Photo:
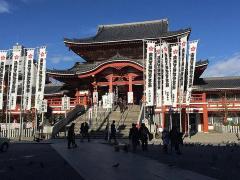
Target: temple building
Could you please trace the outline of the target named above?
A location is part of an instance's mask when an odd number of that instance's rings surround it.
[[[67,85],[70,91],[71,97],[75,96],[78,100],[78,103],[88,106],[92,106],[92,98],[94,90],[98,92],[98,99],[101,100],[102,95],[113,92],[119,98],[126,99],[129,92],[133,92],[133,104],[140,104],[143,99],[144,85],[144,79],[143,75],[144,67],[144,61],[146,52],[146,41],[154,41],[158,43],[162,40],[171,43],[175,43],[179,41],[179,38],[185,35],[190,36],[191,30],[190,28],[182,29],[174,31],[169,31],[167,18],[160,20],[131,23],[107,25],[100,25],[95,36],[87,38],[77,39],[64,38],[64,42],[67,47],[76,54],[86,61],[82,63],[77,62],[72,68],[64,70],[48,70],[47,72],[48,76],[58,80]],[[208,63],[208,60],[201,60],[196,63],[195,72],[195,80],[197,81],[207,67]],[[155,109],[155,114],[162,113],[167,115],[168,107],[166,107],[159,109]],[[167,116],[159,116],[159,119],[168,119]],[[164,124],[164,120],[160,120],[162,125]],[[205,119],[204,123],[208,124],[207,120]]]
[[[169,30],[167,19],[139,22],[121,24],[99,25],[96,35],[88,38],[74,39],[65,38],[64,43],[68,49],[82,58],[85,62],[76,62],[71,68],[62,70],[51,69],[47,69],[47,77],[44,98],[48,100],[48,106],[51,107],[53,114],[65,114],[61,107],[62,100],[60,99],[65,95],[70,97],[70,106],[71,110],[78,105],[82,105],[86,108],[93,107],[94,103],[93,96],[94,92],[98,92],[98,102],[102,102],[102,97],[107,93],[113,93],[117,99],[127,100],[129,91],[133,93],[133,100],[130,104],[140,107],[144,102],[145,63],[146,55],[146,41],[153,41],[159,43],[163,41],[170,43],[177,43],[182,36],[190,37],[191,29],[189,28],[172,31]],[[169,106],[155,107],[150,111],[145,109],[144,117],[153,116],[153,123],[162,128],[169,126],[170,118],[172,112],[173,124],[179,127],[186,132],[190,127],[196,132],[207,132],[214,129],[216,124],[229,123],[236,125],[240,123],[240,77],[201,77],[208,65],[208,59],[196,61],[193,87],[193,91],[191,96],[190,105],[177,103],[177,107],[171,112]],[[143,108],[137,112],[136,117],[129,117],[133,123],[137,123],[142,116]],[[15,111],[11,112],[13,116],[19,114],[19,104]],[[51,83],[48,79],[55,79],[61,82],[60,84]],[[19,100],[21,95],[18,94]]]

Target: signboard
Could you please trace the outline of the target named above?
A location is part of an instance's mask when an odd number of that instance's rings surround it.
[[[146,68],[146,81],[145,85],[146,95],[146,106],[153,106],[154,104],[154,74],[155,56],[155,43],[153,42],[148,42],[147,45],[147,51]]]
[[[3,101],[4,85],[5,69],[5,64],[7,57],[7,51],[5,50],[1,50],[0,53],[0,110],[4,109],[3,108]]]
[[[108,99],[107,101],[108,97],[107,95],[103,95],[102,97],[103,107],[104,109],[108,108]]]
[[[128,104],[133,104],[133,92],[128,92]]]
[[[16,49],[14,50],[13,51],[12,61],[11,76],[10,80],[9,101],[9,109],[11,110],[15,110],[16,108],[17,93],[18,85],[19,68],[19,63],[21,55],[21,50]]]
[[[45,99],[41,101],[41,104],[39,109],[39,113],[47,112],[47,100]]]
[[[63,97],[62,98],[62,105],[61,109],[64,110],[70,110],[70,97],[65,96]]]
[[[108,93],[107,103],[108,105],[107,104],[108,108],[112,108],[113,100],[113,93]]]

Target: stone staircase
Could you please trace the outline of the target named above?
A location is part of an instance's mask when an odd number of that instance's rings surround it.
[[[122,113],[120,112],[120,108],[116,107],[110,112],[105,109],[100,108],[97,113],[96,115],[93,111],[93,117],[90,126],[90,137],[93,139],[104,139],[106,135],[106,131],[105,129],[108,122],[111,124],[114,119],[117,131],[117,138],[128,138],[129,131],[132,125],[132,123],[137,123],[138,118],[140,111],[140,107],[137,105],[129,105],[127,109]],[[81,123],[87,121],[88,123],[88,120],[89,108],[84,115],[79,116],[74,122],[75,124],[75,133],[77,138],[80,138],[80,129]]]
[[[140,111],[140,106],[136,105],[129,105],[127,109],[126,109],[122,115],[119,110],[112,113],[111,114],[109,119],[111,123],[114,119],[116,121],[117,137],[118,138],[128,138],[129,133],[131,126],[132,128],[132,123],[136,123],[138,122],[138,118]]]
[[[75,125],[75,133],[77,138],[80,137],[80,129],[81,123],[86,122],[88,122],[90,127],[90,134],[91,138],[103,138],[103,137],[105,133],[105,128],[107,123],[107,119],[111,113],[111,112],[107,110],[102,108],[98,108],[97,113],[93,111],[92,115],[92,119],[90,123],[89,120],[89,113],[90,109],[87,110],[86,113],[80,116],[74,121]]]

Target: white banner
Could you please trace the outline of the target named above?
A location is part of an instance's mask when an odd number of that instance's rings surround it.
[[[21,56],[21,50],[15,49],[17,50],[13,50],[12,61],[11,76],[10,80],[9,101],[9,109],[11,110],[15,110],[16,108],[17,95],[18,85],[19,63]]]
[[[32,90],[33,68],[34,51],[34,49],[28,49],[27,51],[27,55],[25,64],[24,87],[23,105],[23,109],[28,110],[32,109],[31,108],[31,104]]]
[[[133,104],[133,92],[128,92],[128,104]]]
[[[108,103],[107,107],[109,108],[112,108],[113,100],[113,93],[108,93],[107,100],[107,105]]]
[[[157,107],[161,107],[162,105],[162,52],[161,52],[162,50],[160,45],[157,45],[156,48],[156,77],[157,75],[156,80],[156,105]]]
[[[165,42],[164,42],[161,47],[163,52],[163,105],[172,105],[171,98],[171,85],[170,81],[171,77],[170,67],[169,56],[168,44]]]
[[[90,108],[87,110],[89,111],[88,116],[89,123],[91,126],[91,122],[93,117],[93,110],[94,109]]]
[[[1,50],[0,53],[0,110],[4,109],[3,108],[3,101],[4,87],[4,83],[5,71],[5,67],[7,56],[7,51],[5,50]]]
[[[108,108],[108,95],[103,95],[102,97],[103,107],[104,109]]]
[[[148,42],[147,45],[147,52],[146,69],[146,85],[145,83],[146,91],[146,106],[153,106],[154,104],[154,74],[155,56],[155,43],[153,42]]]
[[[95,91],[93,93],[93,104],[98,104],[98,93],[99,92]]]
[[[172,102],[172,106],[175,107],[177,106],[177,101],[178,85],[179,69],[179,47],[178,45],[174,45],[173,47],[172,45],[171,52],[172,56],[171,57],[171,84],[172,82],[171,87],[171,94]]]
[[[41,101],[41,104],[39,109],[39,113],[47,112],[47,99],[45,99]]]
[[[38,64],[37,74],[36,83],[35,101],[35,108],[39,109],[39,106],[41,101],[44,97],[45,77],[46,79],[46,47],[41,47],[39,51]]]
[[[187,105],[191,104],[190,103],[191,97],[191,93],[194,79],[194,75],[196,60],[196,54],[198,41],[191,41],[193,42],[189,42],[189,48],[188,65],[188,70],[187,85],[186,102]]]
[[[70,97],[65,96],[63,97],[62,98],[62,104],[61,109],[64,110],[70,110]]]
[[[187,36],[185,36],[180,39],[180,54],[179,75],[180,76],[179,79],[179,90],[180,88],[179,95],[179,103],[182,103],[183,101],[184,88],[185,80],[185,74],[186,64],[187,48]]]

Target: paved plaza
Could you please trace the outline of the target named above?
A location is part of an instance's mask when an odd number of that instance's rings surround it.
[[[115,151],[113,146],[100,139],[89,142],[80,143],[80,139],[75,139],[79,147],[72,149],[67,149],[67,139],[56,139],[38,142],[26,141],[16,142],[12,142],[9,151],[5,153],[0,153],[0,180],[19,180],[23,179],[50,180],[54,179],[63,180],[73,179],[96,180],[116,180],[128,179],[135,180],[155,179],[161,180],[178,179],[189,180],[193,179],[200,180],[216,179],[231,180],[236,180],[240,179],[239,173],[240,165],[240,146],[234,134],[223,134],[213,133],[203,134],[199,133],[191,138],[185,138],[185,145],[181,147],[182,155],[178,155],[173,151],[165,155],[162,151],[161,141],[158,138],[150,142],[148,152],[144,152],[138,147],[137,152],[132,154],[131,150],[127,152],[121,149],[118,153]],[[128,143],[128,140],[119,140],[120,143]],[[233,142],[238,144],[227,144]]]
[[[208,177],[192,171],[182,169],[175,166],[171,166],[159,162],[150,158],[142,156],[138,154],[128,153],[120,151],[121,152],[115,152],[113,147],[109,145],[103,144],[98,142],[84,143],[79,143],[78,148],[68,150],[66,147],[66,142],[61,141],[56,143],[52,144],[52,146],[73,168],[86,180],[110,180],[114,179],[119,180],[128,179],[135,180],[147,180],[145,179],[158,180],[163,179],[169,180],[182,179],[209,180],[214,178]],[[119,167],[112,167],[116,165]],[[150,151],[147,153],[151,153]]]
[[[83,180],[83,178],[63,159],[55,150],[51,148],[50,144],[44,143],[33,143],[31,142],[25,143],[11,143],[10,147],[8,151],[4,153],[0,153],[0,180]]]

